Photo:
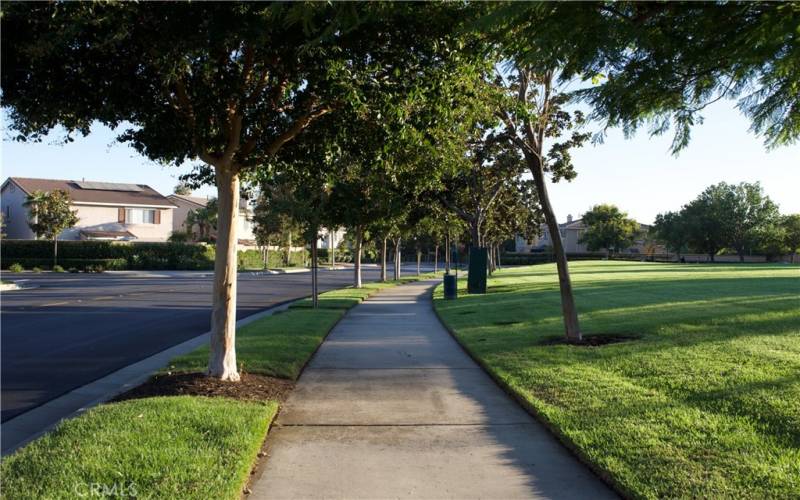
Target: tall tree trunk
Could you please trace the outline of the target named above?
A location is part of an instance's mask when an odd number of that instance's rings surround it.
[[[57,246],[58,239],[58,235],[55,235],[54,240],[54,266],[57,265],[58,245]]]
[[[395,241],[394,260],[394,280],[396,281],[400,279],[401,275],[401,238],[397,238]]]
[[[502,246],[498,245],[497,250],[497,264],[499,269],[502,269],[501,256],[501,247]]]
[[[292,234],[290,229],[288,232],[287,246],[286,251],[286,265],[287,267],[291,265],[291,256],[292,238]]]
[[[438,253],[439,245],[437,244],[435,245],[434,260],[434,274],[438,273]]]
[[[269,242],[265,245],[264,258],[264,268],[267,269],[269,268]]]
[[[318,277],[317,273],[318,263],[318,247],[317,249],[318,241],[318,230],[315,230],[311,246],[311,266],[312,288],[312,307],[316,309],[318,306]]]
[[[335,247],[334,234],[329,228],[329,257],[331,269],[335,268]]]
[[[422,254],[421,250],[417,247],[417,274],[416,272],[417,276],[421,276],[421,258]]]
[[[240,377],[237,370],[235,344],[236,321],[237,277],[237,236],[236,231],[238,219],[239,193],[240,184],[238,173],[229,167],[224,168],[218,167],[216,171],[216,181],[218,193],[218,224],[216,246],[211,329],[210,355],[208,369],[208,376],[228,381],[238,381]]]
[[[445,238],[445,274],[449,275],[451,268],[451,244],[449,234]]]
[[[491,277],[494,271],[494,264],[493,259],[494,261],[493,250],[493,245],[490,244],[486,246],[487,252],[487,263],[488,273]]]
[[[473,246],[479,248],[483,247],[480,234],[480,225],[476,222],[471,225],[470,230],[470,234]]]
[[[361,227],[360,226],[356,228],[355,250],[353,256],[354,264],[354,286],[357,288],[361,288],[362,286],[361,263],[362,243],[363,232]]]
[[[385,236],[383,239],[381,257],[381,282],[387,282],[387,239]]]
[[[566,254],[563,245],[556,216],[552,207],[547,189],[545,176],[541,165],[538,159],[528,157],[528,162],[537,190],[545,219],[553,244],[553,251],[557,266],[566,338],[570,341],[577,342],[583,340],[579,325],[577,311],[573,295]]]

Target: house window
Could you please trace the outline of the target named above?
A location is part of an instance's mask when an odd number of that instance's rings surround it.
[[[8,205],[6,207],[6,213],[5,215],[6,219],[10,219],[11,217],[11,207],[12,206]]]
[[[155,224],[156,216],[156,209],[149,209],[129,208],[126,209],[125,222],[131,224]]]

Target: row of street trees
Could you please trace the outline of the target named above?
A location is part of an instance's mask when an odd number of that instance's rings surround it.
[[[216,184],[218,195],[217,240],[209,376],[238,381],[235,351],[236,260],[236,219],[241,183],[257,186],[264,203],[290,218],[306,241],[315,241],[320,227],[346,226],[355,236],[356,254],[367,238],[379,241],[384,264],[389,244],[399,260],[402,240],[426,235],[447,242],[454,232],[468,228],[472,247],[493,246],[513,232],[526,232],[543,218],[553,237],[567,339],[578,342],[581,335],[566,257],[546,184],[576,176],[570,152],[591,138],[583,128],[588,117],[603,126],[623,126],[627,133],[650,123],[655,134],[676,128],[675,151],[685,146],[702,107],[719,97],[735,98],[770,145],[790,143],[800,134],[796,86],[800,73],[792,47],[800,12],[796,4],[752,3],[725,4],[567,3],[57,3],[35,4],[8,2],[3,5],[2,90],[10,126],[21,140],[39,140],[58,125],[70,134],[87,134],[96,120],[119,131],[119,139],[154,161],[170,164],[201,160],[192,181]],[[570,106],[577,98],[592,111],[587,117]]]
[[[666,245],[669,250],[680,254],[691,250],[708,254],[712,262],[717,254],[725,248],[735,251],[743,262],[748,252],[773,256],[792,254],[792,261],[800,245],[800,214],[780,215],[778,206],[765,194],[759,183],[742,183],[734,185],[722,182],[707,188],[695,199],[676,212],[666,212],[657,216],[653,231],[655,237]]]

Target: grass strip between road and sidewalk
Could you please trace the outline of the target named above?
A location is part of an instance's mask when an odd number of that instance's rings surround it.
[[[245,402],[222,398],[176,396],[132,400],[98,406],[78,417],[64,422],[51,432],[2,461],[3,497],[11,499],[67,499],[84,497],[238,499],[245,484],[278,406],[275,402]]]
[[[464,295],[453,301],[443,300],[441,286],[434,292],[437,313],[454,336],[485,369],[583,459],[627,496],[637,498],[800,498],[800,268],[786,265],[700,265],[590,261],[569,263],[583,334],[626,336],[638,339],[592,347],[552,343],[563,335],[557,276],[553,264],[506,269],[491,276],[487,295]]]
[[[407,282],[434,277],[433,273],[419,276],[401,277],[400,281],[365,283],[362,288],[344,288],[325,292],[319,295],[319,307],[313,310],[310,298],[302,299],[290,305],[288,309],[263,318],[238,329],[236,339],[237,362],[243,372],[295,380],[307,362],[327,335],[347,311],[381,289]],[[174,358],[163,371],[176,372],[200,372],[206,369],[209,356],[209,347],[205,345],[185,355]]]
[[[277,401],[240,401],[221,397],[169,396],[129,400],[101,405],[60,424],[52,431],[3,459],[0,468],[4,498],[22,499],[96,497],[175,498],[190,499],[236,499],[240,497],[278,407]],[[319,294],[319,309],[310,309],[310,298],[296,302],[286,311],[260,319],[237,330],[237,356],[244,371],[294,380],[327,335],[348,310],[383,288],[435,276],[426,274],[384,283],[367,283],[361,289],[345,288]],[[167,370],[182,372],[203,372],[208,360],[208,347],[204,347],[174,359]]]

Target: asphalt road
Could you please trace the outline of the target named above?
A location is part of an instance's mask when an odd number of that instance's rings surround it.
[[[37,288],[3,293],[0,308],[0,384],[3,422],[74,389],[209,330],[212,274],[203,272],[175,272],[167,274],[124,275],[108,273],[97,275],[77,274],[3,274],[4,279],[27,279],[26,284]],[[310,273],[274,274],[243,273],[239,274],[237,320],[275,304],[310,295]],[[333,271],[319,270],[320,290],[342,287],[352,283],[352,269]],[[363,273],[365,282],[378,279],[378,268],[366,267]],[[412,270],[404,265],[404,274]]]

